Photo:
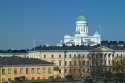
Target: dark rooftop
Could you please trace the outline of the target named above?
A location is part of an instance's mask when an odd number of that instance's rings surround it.
[[[52,65],[54,64],[43,60],[42,60],[30,58],[24,58],[13,56],[11,57],[0,57],[0,66],[4,66],[13,65],[27,65],[25,66],[30,65]]]

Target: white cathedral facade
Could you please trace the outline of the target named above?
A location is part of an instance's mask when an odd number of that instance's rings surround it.
[[[96,45],[101,44],[101,33],[100,35],[97,31],[93,34],[95,35],[89,35],[88,32],[88,24],[87,19],[83,16],[78,16],[76,22],[76,34],[73,35],[75,36],[70,36],[69,34],[65,33],[64,38],[64,43],[63,41],[64,45],[69,46],[76,45],[74,46],[80,45],[78,46],[83,45],[88,46],[86,45],[92,46]]]

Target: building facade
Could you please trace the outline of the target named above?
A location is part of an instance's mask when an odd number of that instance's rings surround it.
[[[33,79],[31,80],[43,79],[47,79],[51,76],[53,76],[53,64],[49,62],[41,60],[36,59],[22,58],[14,56],[12,57],[0,57],[0,83],[7,82],[10,80],[15,80],[17,78],[24,77],[24,78],[29,80]]]
[[[29,55],[28,53],[27,57],[32,58],[36,58],[46,60],[50,62],[51,62],[55,63],[55,67],[58,67],[58,72],[56,72],[56,75],[61,77],[63,78],[67,75],[77,76],[81,77],[85,77],[91,75],[95,70],[96,72],[98,71],[100,72],[109,71],[113,72],[113,63],[116,63],[118,58],[121,57],[125,57],[125,50],[114,50],[104,46],[90,47],[86,47],[82,46],[80,47],[61,47],[55,48],[48,47],[45,49],[39,50],[41,51],[29,52]]]
[[[88,46],[86,45],[92,46],[96,45],[101,44],[101,36],[96,30],[95,34],[90,36],[88,33],[88,24],[87,19],[83,16],[78,16],[78,17],[76,21],[76,34],[73,36],[71,36],[67,33],[65,33],[64,38],[64,43],[67,47],[68,46],[76,45],[74,46],[79,45],[84,45]]]

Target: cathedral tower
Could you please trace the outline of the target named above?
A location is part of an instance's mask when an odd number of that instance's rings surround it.
[[[83,16],[79,16],[77,17],[76,26],[76,33],[82,35],[83,36],[87,36],[88,32],[88,26],[87,19]]]

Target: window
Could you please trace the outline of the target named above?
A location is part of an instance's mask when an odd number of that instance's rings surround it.
[[[20,74],[23,74],[23,68],[20,68]]]
[[[67,61],[65,61],[65,66],[67,66]]]
[[[85,55],[83,53],[83,59]]]
[[[46,58],[46,55],[44,53],[44,58]]]
[[[40,80],[40,77],[37,77],[38,80]]]
[[[109,65],[111,64],[110,61],[111,60],[108,61]]]
[[[46,72],[46,70],[44,66],[42,69],[42,73],[45,74]]]
[[[61,58],[61,55],[59,55],[59,58]]]
[[[26,74],[28,74],[28,68],[26,68]]]
[[[76,73],[76,69],[74,69],[74,73]]]
[[[14,74],[17,74],[17,69],[15,67],[14,72]]]
[[[67,57],[65,53],[65,59]]]
[[[85,71],[85,69],[83,69],[83,74]]]
[[[33,67],[31,70],[32,75],[33,74],[35,73],[35,69]]]
[[[64,69],[65,74],[67,71],[67,69]]]
[[[3,75],[6,74],[6,70],[4,69],[2,69],[2,73]]]
[[[121,56],[122,58],[122,53]]]
[[[48,68],[48,73],[51,74],[51,67]]]
[[[78,70],[79,74],[81,71],[79,68]]]
[[[85,61],[82,61],[82,65],[85,65]]]
[[[108,54],[108,56],[109,58],[111,54]]]
[[[114,58],[114,54],[112,54],[113,59]]]
[[[8,68],[8,74],[11,74],[11,68]]]
[[[32,80],[36,79],[34,78],[36,77],[32,77]]]
[[[79,61],[79,66],[81,66],[81,61]]]
[[[117,59],[119,55],[117,53]]]
[[[40,68],[37,68],[37,74],[40,74]]]
[[[74,58],[76,58],[76,54],[74,54]]]
[[[62,63],[61,59],[59,62],[59,66],[61,66],[61,61]]]
[[[76,65],[76,61],[74,61],[74,67]]]
[[[72,65],[70,60],[69,63],[70,67]]]
[[[78,56],[79,59],[81,57],[79,53]]]
[[[71,54],[69,54],[69,58],[71,58]]]
[[[51,55],[51,58],[54,58],[54,55]]]

